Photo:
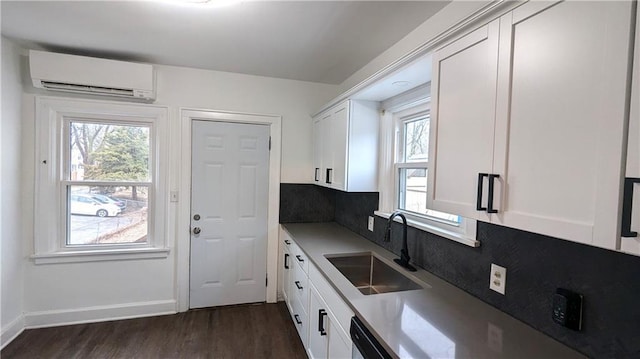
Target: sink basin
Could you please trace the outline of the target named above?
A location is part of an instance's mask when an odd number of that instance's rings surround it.
[[[423,287],[414,282],[395,269],[379,259],[371,253],[364,253],[362,254],[343,254],[325,255],[328,261],[333,265],[359,290],[366,295],[422,289]]]

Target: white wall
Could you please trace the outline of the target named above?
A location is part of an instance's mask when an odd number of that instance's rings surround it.
[[[0,145],[1,151],[0,186],[1,190],[0,199],[0,227],[1,299],[0,312],[1,334],[0,347],[22,330],[23,294],[23,238],[21,224],[21,133],[22,129],[21,106],[22,87],[20,81],[20,60],[19,49],[12,43],[2,37],[1,68],[1,83],[2,89],[1,100]]]
[[[340,85],[340,93],[345,92],[364,81],[386,67],[390,65],[441,34],[487,5],[493,1],[481,0],[476,1],[454,1],[433,16],[415,29],[402,39],[353,74]]]
[[[183,287],[189,283],[179,283],[176,274],[176,241],[189,241],[189,234],[175,229],[178,216],[176,203],[171,203],[169,210],[169,244],[172,250],[168,258],[125,261],[36,265],[28,258],[25,262],[25,320],[27,326],[45,326],[73,322],[91,321],[132,316],[150,315],[175,311],[178,286]],[[171,140],[170,188],[176,191],[179,187],[180,133],[179,108],[193,108],[282,115],[282,182],[312,182],[311,153],[311,113],[329,99],[337,95],[337,86],[169,66],[157,66],[158,95],[155,104],[169,107]],[[35,93],[64,97],[65,93],[43,92],[26,84],[23,108],[25,129],[23,153],[25,185],[29,190],[24,199],[25,212],[24,241],[27,255],[33,253],[33,203],[35,116],[34,109]],[[188,200],[189,193],[180,193],[180,200]]]

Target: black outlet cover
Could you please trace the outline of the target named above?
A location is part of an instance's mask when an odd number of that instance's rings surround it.
[[[581,294],[562,288],[558,288],[553,298],[552,311],[552,319],[559,324],[573,330],[580,331],[582,326],[582,315],[583,297]]]

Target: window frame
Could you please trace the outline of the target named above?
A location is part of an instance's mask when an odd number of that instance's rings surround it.
[[[32,257],[36,264],[146,258],[163,258],[168,256],[170,250],[167,244],[167,179],[166,166],[162,163],[168,163],[168,111],[166,107],[127,103],[46,97],[36,97],[36,155],[34,213],[34,253]],[[67,244],[67,186],[77,184],[84,185],[87,181],[74,181],[69,178],[70,161],[66,158],[70,156],[69,139],[70,123],[75,121],[141,126],[149,127],[149,168],[151,180],[149,184],[148,221],[148,239],[146,243],[136,243],[79,245]],[[97,185],[111,181],[95,181]]]
[[[428,171],[429,157],[427,161],[415,162],[400,162],[402,153],[399,146],[404,143],[402,126],[407,122],[430,115],[430,97],[416,92],[409,96],[403,94],[383,102],[383,114],[381,118],[381,158],[379,187],[380,195],[380,210],[374,213],[384,218],[389,218],[392,212],[399,211],[405,215],[410,226],[417,228],[472,247],[477,247],[481,244],[476,238],[476,220],[459,216],[460,222],[456,224],[438,218],[409,211],[399,208],[400,184],[400,168],[424,168]],[[398,101],[399,97],[404,101]]]

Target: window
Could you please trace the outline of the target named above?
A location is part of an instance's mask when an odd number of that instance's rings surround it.
[[[149,230],[148,207],[154,204],[149,189],[153,187],[153,178],[151,169],[150,138],[154,130],[150,124],[128,123],[113,121],[100,122],[88,119],[64,119],[62,123],[64,136],[64,176],[61,197],[66,199],[65,224],[66,222],[65,241],[67,246],[115,244],[147,243]]]
[[[380,196],[379,210],[375,213],[386,218],[393,212],[398,210],[404,212],[409,225],[473,247],[479,246],[479,242],[475,239],[476,221],[453,214],[445,213],[429,209],[427,205],[429,166],[429,150],[430,116],[429,97],[424,95],[429,93],[429,84],[382,102],[384,110],[381,120],[381,168],[379,180]]]
[[[165,238],[166,176],[161,170],[160,162],[166,160],[167,109],[161,107],[93,101],[38,98],[36,107],[37,149],[35,220],[35,263],[70,261],[103,260],[122,258],[166,257],[168,251]]]
[[[459,216],[427,209],[427,186],[430,118],[428,112],[412,113],[404,117],[396,116],[396,149],[395,160],[397,193],[396,200],[396,207],[418,217],[438,221],[453,226],[459,226],[461,220]]]

